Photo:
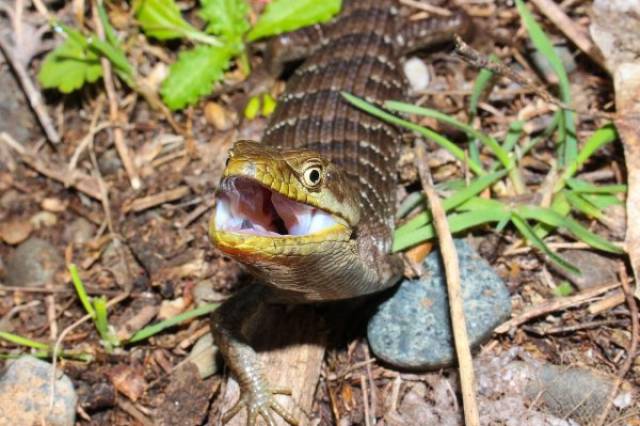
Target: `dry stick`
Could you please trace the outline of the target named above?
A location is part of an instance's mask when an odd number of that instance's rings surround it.
[[[550,0],[531,0],[537,7],[541,13],[545,15],[557,28],[581,50],[605,70],[606,68],[605,61],[601,53],[588,36],[588,35],[577,26],[572,19],[568,17],[558,4]]]
[[[625,376],[631,367],[636,356],[638,346],[639,334],[639,320],[638,307],[632,291],[630,287],[628,277],[626,272],[625,265],[620,265],[620,279],[623,291],[625,295],[628,306],[631,316],[631,339],[629,347],[627,350],[627,358],[619,370],[617,376],[616,380],[613,385],[608,397],[607,404],[599,419],[596,426],[603,426],[612,407],[613,401],[618,390]]]
[[[421,142],[417,142],[416,149],[419,173],[424,191],[429,201],[443,261],[446,277],[452,327],[457,358],[459,367],[465,422],[466,426],[480,426],[479,415],[475,393],[476,384],[463,307],[463,301],[461,292],[460,275],[457,252],[453,243],[446,216],[442,207],[441,202],[434,188],[430,171],[425,156],[425,145]]]
[[[620,286],[619,282],[586,290],[572,296],[555,299],[535,305],[530,308],[518,316],[509,320],[497,327],[494,331],[497,333],[506,333],[512,328],[522,324],[534,318],[588,302],[600,295]]]
[[[13,69],[28,100],[30,105],[33,110],[49,141],[55,145],[60,143],[61,139],[55,128],[53,123],[43,102],[41,94],[31,79],[25,67],[13,54],[13,49],[0,32],[0,49],[4,54],[7,61]]]
[[[368,397],[367,383],[364,375],[360,374],[360,381],[362,392],[364,412],[365,422],[365,426],[370,426],[371,422]]]
[[[141,188],[142,184],[136,168],[131,157],[130,151],[125,141],[124,134],[124,130],[119,126],[113,130],[115,147],[120,157],[133,189],[137,190]],[[116,92],[115,92],[111,65],[108,59],[101,57],[101,64],[103,71],[103,77],[105,88],[109,102],[109,110],[110,120],[115,123],[120,123],[119,113]],[[98,36],[101,40],[105,40],[104,30],[102,23],[98,15],[97,6],[94,4],[93,11],[94,22]]]
[[[88,196],[97,200],[101,199],[100,189],[96,180],[92,177],[84,173],[78,171],[74,171],[72,183],[68,183],[68,174],[64,171],[66,167],[56,165],[52,167],[50,161],[44,161],[36,157],[15,141],[15,139],[5,132],[0,132],[0,141],[4,140],[5,143],[19,153],[23,162],[36,171],[41,174],[68,186],[72,187]]]
[[[578,110],[566,104],[554,96],[541,84],[537,84],[532,80],[507,66],[499,62],[492,60],[474,49],[462,40],[459,36],[455,36],[455,51],[462,60],[477,68],[483,68],[505,77],[521,85],[539,96],[545,101],[565,110],[572,111],[585,116],[603,118],[612,121],[615,115],[609,113]]]

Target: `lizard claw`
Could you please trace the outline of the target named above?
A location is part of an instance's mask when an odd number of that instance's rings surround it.
[[[272,389],[274,390],[256,391],[244,391],[237,403],[223,416],[222,421],[224,425],[239,412],[243,407],[247,407],[247,426],[255,426],[259,415],[265,421],[268,426],[277,426],[274,415],[276,413],[292,426],[298,426],[300,422],[275,399],[275,395],[280,394],[292,395],[290,391],[282,389]]]

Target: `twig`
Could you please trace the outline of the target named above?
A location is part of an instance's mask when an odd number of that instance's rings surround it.
[[[611,284],[589,289],[572,296],[552,300],[535,305],[530,308],[518,316],[507,321],[499,326],[495,330],[496,333],[506,333],[512,328],[522,324],[534,318],[588,302],[598,296],[620,286],[619,282]]]
[[[464,313],[460,280],[460,274],[457,254],[449,228],[446,216],[439,197],[434,188],[430,171],[426,160],[425,148],[423,142],[418,142],[416,146],[418,169],[424,191],[428,199],[433,217],[445,271],[449,301],[451,321],[457,358],[459,366],[461,387],[463,402],[465,422],[466,426],[480,426],[479,415],[475,393],[476,385]]]
[[[451,16],[452,12],[450,10],[433,5],[424,2],[412,0],[399,0],[399,2],[410,7],[416,8],[429,13],[435,15],[446,17]]]
[[[181,186],[176,188],[133,200],[132,202],[128,203],[123,206],[123,212],[126,213],[132,211],[137,212],[145,210],[167,202],[174,201],[182,198],[190,193],[190,188],[187,186]]]
[[[566,104],[554,96],[541,84],[537,84],[527,77],[515,71],[509,67],[496,60],[491,60],[464,42],[459,36],[455,36],[455,51],[462,60],[477,68],[483,68],[505,77],[519,84],[528,90],[538,95],[545,101],[562,109],[575,112],[588,117],[597,117],[606,119],[610,121],[614,120],[614,115],[609,113],[603,112],[584,110],[579,110]]]
[[[601,53],[585,32],[578,28],[572,19],[568,17],[562,9],[555,2],[548,0],[531,0],[537,7],[539,11],[543,14],[569,39],[581,50],[604,69],[607,69],[604,58]]]
[[[360,375],[360,383],[362,391],[363,402],[365,422],[365,426],[371,426],[371,420],[369,407],[368,394],[367,385],[366,380],[364,375]]]
[[[33,155],[17,143],[11,136],[4,132],[0,133],[0,140],[4,140],[7,145],[15,149],[20,155],[21,160],[30,167],[43,175],[59,182],[66,186],[70,186],[90,197],[100,201],[101,195],[98,182],[92,177],[79,171],[75,171],[70,182],[64,166],[57,165],[52,161],[43,161]]]
[[[629,280],[626,272],[625,265],[620,265],[620,280],[627,302],[631,317],[631,340],[627,352],[627,357],[625,361],[618,371],[616,380],[613,385],[608,398],[607,403],[596,425],[603,426],[612,407],[615,396],[625,376],[631,367],[636,356],[638,346],[639,334],[639,320],[638,307],[632,291],[629,284]]]
[[[124,134],[124,130],[118,126],[113,131],[115,145],[133,189],[137,190],[141,188],[142,184],[136,168],[131,157],[130,151],[125,141]],[[103,77],[105,88],[109,102],[109,110],[110,120],[114,123],[120,123],[117,97],[114,86],[111,65],[108,59],[101,57],[101,64],[103,71]],[[104,30],[95,5],[93,6],[93,14],[94,22],[98,36],[101,40],[105,40]]]
[[[43,102],[41,94],[31,79],[24,64],[19,61],[14,54],[13,49],[0,32],[0,49],[4,54],[7,61],[13,69],[36,116],[49,141],[55,145],[60,143],[61,139],[55,128],[53,123]]]

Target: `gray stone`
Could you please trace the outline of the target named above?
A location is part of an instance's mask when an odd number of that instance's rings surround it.
[[[8,257],[6,265],[6,280],[8,285],[15,286],[42,286],[51,281],[56,273],[64,267],[64,261],[57,248],[48,242],[38,238],[32,237],[18,246],[16,250]]]
[[[78,217],[67,225],[64,230],[63,234],[66,241],[76,244],[82,244],[88,242],[93,236],[95,232],[95,226],[87,220],[81,217]]]
[[[53,408],[49,411],[51,387],[51,364],[29,356],[23,356],[9,364],[0,381],[0,425],[19,425],[46,424],[52,426],[71,426],[75,424],[75,417],[77,397],[71,380],[63,374],[57,376],[55,384],[55,395]]]
[[[446,285],[438,251],[434,251],[424,261],[424,276],[416,280],[404,280],[390,298],[381,304],[368,325],[368,337],[370,345],[375,355],[384,361],[399,368],[414,369],[430,369],[442,367],[454,363],[454,353]],[[510,295],[505,285],[487,262],[483,259],[463,240],[454,240],[458,252],[465,313],[470,342],[475,347],[488,338],[495,327],[510,317],[511,309]]]

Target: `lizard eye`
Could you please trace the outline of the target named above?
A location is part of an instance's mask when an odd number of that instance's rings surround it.
[[[316,187],[320,184],[322,177],[322,169],[319,165],[314,165],[309,167],[304,171],[303,176],[303,182],[306,186],[311,187]]]

